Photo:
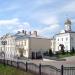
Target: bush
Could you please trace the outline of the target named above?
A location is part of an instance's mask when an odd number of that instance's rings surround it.
[[[59,53],[60,54],[58,50],[55,54],[56,57],[59,57]]]
[[[60,49],[60,53],[64,55],[65,53],[64,49],[62,49],[61,51]]]
[[[75,52],[75,50],[72,46],[72,51],[71,49],[70,54],[74,54]]]
[[[53,54],[52,49],[49,49],[49,56],[53,56]]]
[[[47,51],[42,54],[45,56],[49,56],[49,52]]]

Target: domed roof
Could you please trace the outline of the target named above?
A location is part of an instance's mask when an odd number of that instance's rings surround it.
[[[65,24],[71,24],[71,20],[69,19],[68,18],[65,22]]]

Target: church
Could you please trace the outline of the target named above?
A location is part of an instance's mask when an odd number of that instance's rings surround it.
[[[67,19],[64,24],[65,28],[64,26],[64,30],[57,34],[56,34],[52,40],[52,46],[51,46],[53,51],[60,51],[62,49],[66,50],[64,51],[69,51],[73,49],[75,49],[75,32],[73,31],[72,31],[71,27],[72,23],[70,19]]]

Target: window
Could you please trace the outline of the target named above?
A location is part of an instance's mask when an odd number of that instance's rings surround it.
[[[8,45],[10,45],[10,40],[8,40]]]
[[[73,40],[74,40],[72,36],[71,38]]]
[[[62,40],[63,42],[63,37]]]
[[[58,40],[59,42],[59,37]]]
[[[21,45],[21,41],[19,41],[19,45]]]
[[[20,45],[22,45],[22,41],[20,41]]]
[[[24,54],[26,54],[26,50],[24,50]]]
[[[26,41],[23,41],[23,45],[26,46]]]
[[[26,46],[26,42],[25,40],[25,44]]]
[[[68,45],[66,45],[65,48],[66,52],[68,49]]]
[[[19,42],[17,42],[17,45],[19,45]]]
[[[24,40],[23,42],[23,47],[24,45]]]
[[[68,39],[69,38],[66,38],[66,42]]]

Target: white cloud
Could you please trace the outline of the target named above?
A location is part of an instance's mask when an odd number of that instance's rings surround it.
[[[44,29],[39,29],[38,32],[41,36],[50,37],[52,37],[55,33],[60,31],[60,25],[56,24],[57,25],[53,25],[42,28]],[[47,36],[47,34],[48,34],[48,35]]]
[[[46,36],[48,36],[45,34],[49,33],[58,31],[58,30],[60,27],[60,25],[58,23],[58,19],[55,17],[51,17],[49,18],[45,19],[47,18],[43,19],[42,17],[41,21],[42,25],[41,26],[44,24],[46,24],[45,28],[44,26],[43,28],[44,29],[42,29],[37,26],[37,28],[36,30],[34,26],[33,28],[28,22],[21,22],[20,19],[16,18],[11,19],[7,20],[0,20],[0,26],[1,28],[3,24],[3,27],[7,27],[5,28],[9,30],[7,31],[10,31],[14,33],[17,33],[15,32],[23,30],[30,31],[37,30],[39,35]],[[56,29],[57,28],[57,31]],[[54,31],[54,30],[55,30],[56,31]]]
[[[40,31],[41,33],[47,31],[52,31],[57,27],[59,27],[59,25],[50,25],[52,26],[48,26],[44,28]]]
[[[55,16],[47,16],[49,17],[41,18],[39,19],[41,23],[47,25],[52,25],[60,23],[58,22],[58,18]]]
[[[31,27],[29,23],[28,22],[24,22],[24,23],[21,24],[21,23],[15,27],[17,28],[12,32],[22,31],[23,30],[27,30],[27,31],[31,30]]]
[[[48,25],[52,25],[57,24],[59,23],[58,16],[54,15],[51,13],[46,11],[44,12],[45,11],[41,12],[43,11],[39,11],[34,13],[33,14],[31,17],[32,19],[37,21],[38,22],[42,24]]]
[[[23,30],[30,30],[30,28],[31,28],[29,23],[27,22],[21,22],[18,18],[14,18],[12,19],[0,20],[0,28],[4,27],[5,28],[10,31],[15,32]]]
[[[50,37],[52,35],[55,33],[60,30],[59,19],[58,19],[58,16],[52,14],[48,12],[41,12],[39,11],[39,12],[33,13],[34,14],[34,16],[32,15],[32,17],[31,18],[35,21],[36,21],[41,24],[42,27],[43,26],[42,30],[41,28],[40,29],[39,28],[37,30],[40,35],[46,36],[46,34],[48,33]],[[52,34],[49,34],[49,33],[52,33]],[[44,25],[44,26],[43,25]]]
[[[5,25],[5,26],[8,25],[6,26],[10,25],[14,25],[19,24],[19,19],[17,18],[12,18],[14,19],[4,20],[0,20],[0,26]]]

